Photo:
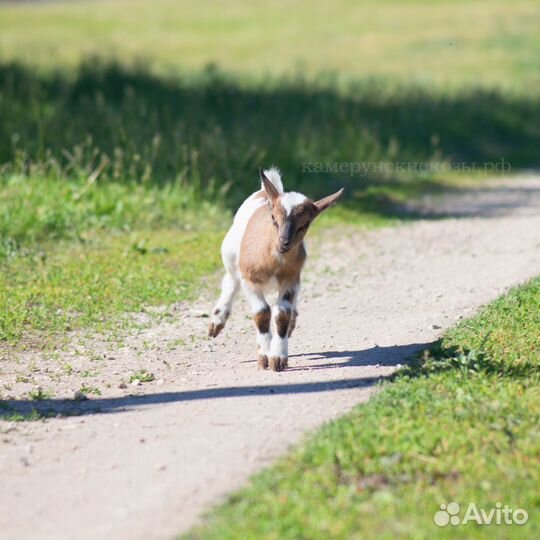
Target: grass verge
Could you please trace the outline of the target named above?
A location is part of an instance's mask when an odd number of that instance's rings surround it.
[[[325,539],[406,538],[415,539],[448,538],[536,538],[540,533],[540,499],[537,488],[540,481],[540,345],[538,335],[540,324],[540,277],[492,303],[478,315],[448,332],[437,346],[397,374],[374,398],[339,420],[326,425],[306,442],[273,467],[254,477],[249,487],[231,496],[228,502],[213,512],[205,525],[185,535],[190,539]],[[485,510],[497,509],[497,503],[529,512],[526,525],[478,525],[472,522],[455,527],[437,527],[432,519],[441,506],[452,501],[460,503],[462,519],[470,502]]]
[[[229,219],[229,213],[197,195],[194,188],[178,181],[162,186],[123,183],[79,178],[74,180],[46,177],[7,176],[0,179],[0,340],[15,344],[28,334],[28,344],[35,344],[38,331],[40,338],[86,326],[105,327],[121,321],[122,313],[137,311],[146,305],[166,304],[193,298],[200,288],[203,277],[213,272],[219,265],[219,245],[223,223]]]
[[[123,313],[137,311],[147,305],[166,304],[194,298],[201,285],[201,279],[219,267],[221,232],[189,232],[173,230],[140,230],[134,233],[102,234],[88,239],[83,243],[62,243],[43,247],[39,251],[13,257],[2,262],[0,276],[0,339],[16,344],[29,330],[38,332],[41,338],[85,326],[106,327],[121,322]]]

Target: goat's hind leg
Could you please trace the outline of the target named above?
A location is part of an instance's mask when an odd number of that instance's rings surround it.
[[[214,338],[218,336],[221,331],[224,327],[227,320],[231,312],[233,301],[239,287],[239,280],[233,276],[227,271],[222,280],[221,294],[213,310],[208,332],[209,336]]]

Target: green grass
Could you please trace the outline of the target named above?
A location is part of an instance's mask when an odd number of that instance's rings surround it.
[[[130,63],[142,58],[158,73],[199,70],[211,61],[226,70],[246,77],[264,79],[268,74],[290,75],[301,71],[313,75],[326,70],[333,79],[378,77],[448,88],[478,87],[503,88],[526,93],[539,86],[540,81],[537,60],[540,38],[536,28],[537,4],[532,0],[455,0],[451,3],[440,0],[370,0],[360,3],[350,0],[299,2],[276,0],[261,3],[239,0],[223,3],[205,0],[194,3],[187,0],[160,0],[150,3],[140,0],[92,1],[77,0],[68,2],[15,3],[0,6],[0,58],[21,60],[30,65],[46,68],[61,66],[76,67],[89,53]]]
[[[134,231],[172,229],[183,231],[201,230],[201,222],[206,230],[219,230],[229,221],[230,215],[225,209],[206,201],[193,184],[189,185],[180,180],[162,186],[138,184],[99,179],[94,182],[81,178],[30,177],[22,175],[7,175],[0,178],[0,259],[38,249],[42,243],[62,240],[85,241],[88,234],[104,234],[110,231],[129,233]]]
[[[0,419],[6,422],[34,422],[43,420],[49,417],[47,414],[41,412],[36,409],[32,409],[30,413],[26,414],[16,413],[10,412],[9,409],[3,410],[0,406]]]
[[[37,331],[42,338],[85,326],[109,327],[118,322],[128,323],[120,316],[125,312],[137,311],[146,306],[192,299],[200,289],[204,277],[217,269],[220,263],[219,248],[223,225],[231,216],[224,209],[204,201],[196,192],[195,188],[178,181],[163,186],[121,183],[113,180],[89,182],[83,179],[69,179],[19,176],[6,176],[0,182],[0,340],[15,343]],[[28,343],[36,343],[35,334]]]
[[[371,400],[337,421],[328,424],[275,466],[254,477],[249,487],[231,496],[228,502],[213,512],[206,524],[185,536],[194,539],[318,539],[469,538],[536,538],[540,533],[540,498],[537,491],[540,478],[540,345],[538,334],[540,323],[540,277],[491,304],[477,316],[449,331],[438,345],[404,369]],[[502,525],[480,526],[473,524],[442,528],[433,525],[433,516],[441,504],[452,501],[462,504],[461,518],[470,501],[487,510],[499,503],[527,510],[530,519],[526,525]]]
[[[245,82],[215,70],[177,78],[156,76],[142,69],[93,62],[68,75],[62,72],[39,74],[19,65],[0,65],[0,108],[4,122],[0,123],[0,151],[5,189],[24,192],[26,184],[16,178],[34,177],[43,183],[51,201],[67,196],[89,201],[87,213],[79,213],[88,226],[101,219],[99,211],[111,216],[109,198],[126,207],[120,214],[130,212],[153,225],[169,220],[177,208],[194,208],[202,199],[233,210],[257,186],[256,169],[261,165],[277,164],[283,169],[287,186],[317,197],[346,186],[347,198],[338,213],[346,222],[361,214],[360,220],[384,221],[396,217],[396,202],[453,184],[458,176],[449,174],[443,167],[462,166],[459,177],[482,174],[483,163],[506,163],[513,171],[538,166],[537,145],[540,135],[540,110],[537,96],[513,96],[495,91],[469,90],[455,95],[393,82],[384,87],[374,81],[357,81],[340,90],[332,83],[321,79],[269,79],[265,84]],[[13,211],[3,215],[11,230],[4,231],[4,243],[12,240]],[[62,204],[59,212],[44,212],[49,220],[66,221]],[[60,181],[48,187],[49,180],[69,181],[63,193],[58,193]],[[435,168],[435,174],[413,167],[424,165]],[[19,214],[15,220],[35,220],[34,216]],[[155,202],[155,209],[144,203],[147,198]],[[87,180],[97,177],[95,185]],[[69,202],[66,213],[75,203]]]
[[[220,232],[187,232],[157,229],[139,231],[132,233],[111,234],[88,238],[82,243],[60,243],[42,246],[40,251],[7,258],[2,264],[0,279],[0,339],[15,343],[25,336],[29,331],[36,332],[43,338],[51,334],[62,334],[69,330],[88,326],[108,328],[116,322],[123,322],[121,315],[126,312],[139,311],[147,305],[166,304],[194,298],[201,286],[202,278],[216,270],[220,264],[219,245],[222,236]]]
[[[130,376],[129,381],[132,383],[136,381],[140,382],[141,383],[154,381],[155,377],[152,373],[145,370],[141,370],[135,373],[134,373]]]
[[[252,84],[215,69],[181,77],[158,77],[141,68],[128,68],[94,61],[71,73],[37,73],[21,65],[0,64],[0,158],[4,173],[60,177],[88,177],[95,172],[103,180],[162,185],[177,180],[209,198],[220,198],[234,206],[255,188],[257,167],[274,163],[282,167],[290,187],[306,189],[316,196],[343,184],[351,190],[363,189],[379,181],[425,176],[420,168],[404,174],[395,168],[382,170],[379,163],[463,164],[471,166],[504,159],[514,171],[538,165],[537,144],[540,137],[539,93],[518,96],[495,90],[470,89],[451,94],[429,87],[360,79],[340,89],[328,79],[274,78]],[[350,162],[367,169],[353,169]]]

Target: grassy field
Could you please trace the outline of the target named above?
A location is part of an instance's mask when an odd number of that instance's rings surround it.
[[[211,61],[227,71],[250,77],[264,78],[267,74],[289,75],[300,72],[312,75],[325,71],[332,73],[332,78],[387,77],[408,84],[417,82],[443,87],[484,86],[502,88],[528,93],[540,83],[536,52],[540,46],[540,36],[537,31],[537,4],[530,0],[507,2],[500,0],[460,0],[452,2],[417,0],[370,0],[359,3],[352,0],[337,0],[331,3],[276,0],[262,3],[239,0],[223,3],[207,0],[196,2],[169,0],[149,3],[142,0],[92,1],[77,0],[68,2],[18,3],[3,6],[0,21],[0,58],[20,59],[32,65],[51,67],[63,66],[76,67],[82,58],[90,54],[130,61],[143,60],[160,73],[198,70]]]
[[[540,379],[538,330],[540,323],[540,279],[536,279],[491,304],[483,312],[448,332],[438,346],[398,373],[394,381],[384,384],[380,393],[348,415],[327,425],[275,466],[256,476],[249,487],[231,496],[226,504],[214,511],[206,525],[184,536],[191,539],[348,539],[498,538],[502,539],[535,538],[540,534],[540,500],[537,487],[540,479]],[[529,518],[526,525],[479,526],[473,522],[459,526],[437,527],[432,519],[440,504],[460,503],[462,519],[470,502],[487,511],[500,505],[527,510]]]
[[[195,293],[202,276],[220,266],[214,248],[236,205],[257,186],[257,167],[275,164],[283,168],[286,186],[319,197],[344,186],[348,197],[325,221],[381,225],[403,218],[402,202],[423,193],[457,188],[465,180],[537,167],[540,135],[540,97],[535,55],[540,39],[534,28],[535,2],[385,2],[292,3],[272,2],[259,5],[240,0],[226,4],[160,1],[152,2],[97,1],[91,2],[2,3],[0,11],[0,340],[18,342],[29,331],[55,332],[114,318],[123,310],[185,298]],[[104,264],[139,275],[125,296]],[[185,241],[195,242],[188,255],[179,248]],[[145,275],[152,278],[153,286],[139,286]],[[96,289],[108,292],[101,300],[91,292]],[[151,250],[133,248],[145,239]],[[68,263],[74,253],[82,265]],[[96,270],[81,273],[81,265]]]

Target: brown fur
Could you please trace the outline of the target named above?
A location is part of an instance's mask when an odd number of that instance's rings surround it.
[[[217,337],[224,327],[224,324],[217,324],[211,323],[208,330],[208,335],[213,338]]]
[[[295,221],[297,228],[301,227],[312,221],[316,216],[318,212],[316,207],[314,203],[309,198],[307,200],[293,208],[290,217]]]
[[[266,199],[268,203],[256,210],[248,222],[240,247],[239,264],[241,273],[245,280],[256,285],[263,285],[275,277],[281,287],[298,282],[306,256],[303,239],[313,219],[340,197],[343,190],[316,202],[309,199],[293,208],[288,216],[280,201],[282,196],[261,170],[260,174],[264,187],[255,196]],[[278,247],[282,250],[289,249],[284,253],[278,253]]]
[[[291,317],[288,328],[288,336],[289,338],[292,334],[296,326],[296,321],[298,316],[298,312],[297,310],[293,310],[291,316]]]
[[[264,334],[269,332],[270,327],[271,315],[271,310],[269,306],[267,308],[255,314],[254,317],[255,324],[260,333]]]
[[[269,365],[270,369],[277,372],[282,371],[288,367],[288,359],[284,357],[270,357],[269,360]]]
[[[220,324],[218,324],[210,323],[208,331],[208,335],[211,337],[217,337],[219,334],[223,329],[225,325],[224,323]],[[219,315],[220,311],[220,310],[216,308],[213,312],[214,315]],[[225,320],[227,320],[230,314],[231,313],[227,312],[225,314]]]
[[[290,310],[280,310],[275,319],[276,323],[276,328],[278,335],[282,338],[288,335],[288,329],[291,318],[291,314]]]
[[[277,253],[276,248],[278,240],[278,232],[272,221],[271,212],[269,206],[265,205],[256,210],[249,220],[240,248],[239,266],[243,277],[248,281],[260,285],[267,283],[272,277],[276,277],[280,285],[292,284],[297,282],[302,268],[306,258],[306,254],[303,242],[299,243],[288,252],[284,254]],[[281,212],[275,212],[275,219],[282,219]]]

